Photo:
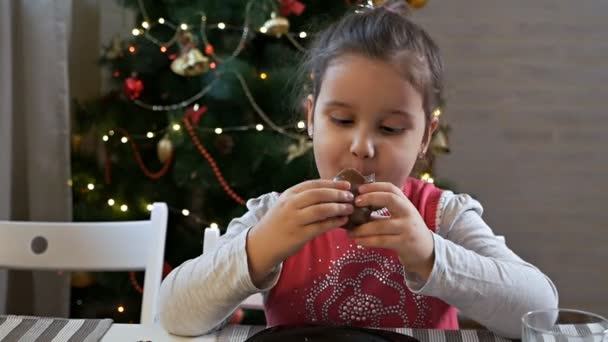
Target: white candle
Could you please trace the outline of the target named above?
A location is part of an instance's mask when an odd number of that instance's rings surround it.
[[[209,251],[214,248],[218,241],[220,236],[220,232],[219,228],[215,227],[206,227],[204,233],[204,239],[203,252],[205,252]]]

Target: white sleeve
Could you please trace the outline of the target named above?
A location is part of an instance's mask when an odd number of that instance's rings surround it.
[[[442,196],[439,209],[438,230],[434,236],[435,259],[433,269],[429,278],[426,282],[407,272],[406,279],[407,285],[413,292],[438,298],[454,306],[466,316],[478,322],[499,335],[509,338],[521,338],[521,318],[524,313],[532,310],[544,308],[556,308],[558,304],[558,293],[550,279],[534,266],[524,261],[508,248],[504,242],[496,236],[481,217],[483,210],[480,204],[468,195],[457,195],[446,191]]]
[[[257,288],[252,282],[249,273],[246,246],[247,235],[250,230],[276,201],[278,194],[270,193],[247,202],[248,212],[243,216],[231,221],[225,234],[221,236],[215,248],[194,259],[188,260],[171,272],[162,282],[160,293],[159,310],[161,323],[166,330],[176,335],[195,336],[207,333],[224,325],[241,302],[254,293],[267,291],[275,285],[280,275],[281,265],[275,268],[261,288]]]

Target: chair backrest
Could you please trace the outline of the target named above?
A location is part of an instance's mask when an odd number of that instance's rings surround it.
[[[133,270],[145,270],[144,287],[141,312],[141,322],[145,324],[154,322],[157,311],[157,301],[159,293],[164,259],[164,252],[168,215],[166,203],[154,203],[150,219],[141,221],[77,222],[34,222],[0,221],[0,268],[17,269],[110,271]]]

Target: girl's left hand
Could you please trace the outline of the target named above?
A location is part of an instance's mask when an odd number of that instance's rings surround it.
[[[392,183],[382,182],[377,182],[359,186],[359,195],[355,200],[355,206],[361,207],[370,206],[376,208],[388,208],[391,217],[373,216],[373,220],[350,231],[349,235],[358,244],[365,247],[388,248],[396,252],[407,271],[416,273],[425,280],[430,276],[434,261],[434,243],[432,233],[428,228],[418,211],[402,191]]]

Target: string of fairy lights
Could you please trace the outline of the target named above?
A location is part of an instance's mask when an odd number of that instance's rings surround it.
[[[242,126],[207,128],[196,128],[198,132],[213,132],[219,135],[228,132],[236,132],[253,129],[260,131],[264,129],[263,125],[259,124],[254,126],[250,125]],[[178,123],[174,123],[166,128],[156,131],[149,131],[144,134],[132,134],[129,138],[138,140],[152,139],[167,132],[169,130],[178,131],[182,130],[182,126]],[[174,213],[180,214],[186,217],[191,217],[196,223],[205,225],[211,227],[217,227],[216,223],[206,221],[192,213],[189,208],[178,208],[170,207],[170,210]],[[120,203],[110,196],[106,202],[108,206],[125,213],[129,210],[129,205],[125,203]],[[93,191],[97,188],[95,181],[80,185],[83,191]],[[118,135],[114,130],[110,130],[107,134],[103,135],[102,140],[107,143],[113,137]],[[434,183],[434,179],[430,173],[424,173],[420,175],[420,179],[429,183]],[[303,121],[299,121],[295,127],[299,130],[305,130],[307,124]],[[125,136],[121,136],[119,141],[125,145],[130,140]],[[145,203],[145,210],[152,211],[152,203]],[[440,109],[436,109],[432,115],[438,117],[442,114]],[[71,178],[68,182],[68,186],[73,187]],[[288,129],[288,126],[283,126],[282,129]],[[196,104],[195,109],[199,106]]]

